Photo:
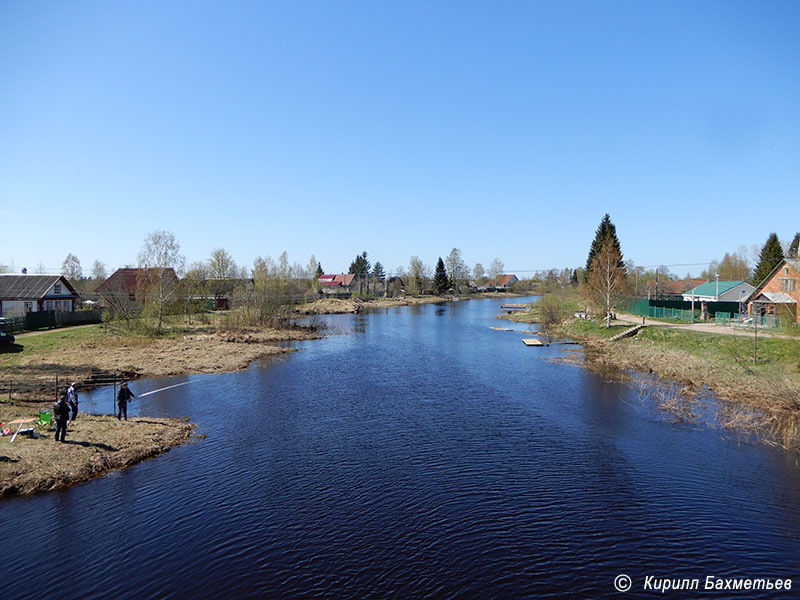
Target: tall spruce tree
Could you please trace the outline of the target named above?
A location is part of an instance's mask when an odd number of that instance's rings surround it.
[[[384,280],[386,276],[385,271],[381,263],[378,260],[373,267],[372,276],[375,279],[380,282]]]
[[[369,277],[371,265],[367,258],[367,253],[365,250],[361,255],[357,255],[353,262],[350,264],[349,273],[355,275],[359,283],[359,293],[363,292],[363,286]]]
[[[758,264],[755,270],[751,283],[755,286],[760,285],[766,278],[784,258],[783,251],[776,233],[771,233],[768,238],[761,251]]]
[[[616,228],[610,219],[610,215],[606,213],[596,231],[595,237],[591,245],[586,264],[585,277],[588,278],[592,270],[592,264],[595,258],[603,247],[606,241],[611,240],[614,250],[619,256],[619,268],[624,266],[620,244],[616,232]]]
[[[437,295],[440,295],[446,292],[449,286],[449,281],[443,259],[439,257],[435,270],[433,284],[434,290]]]
[[[786,258],[800,258],[800,231],[794,237],[788,249]]]

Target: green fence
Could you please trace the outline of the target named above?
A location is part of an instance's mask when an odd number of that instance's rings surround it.
[[[764,329],[777,328],[782,325],[781,319],[772,315],[767,315],[752,317],[748,314],[732,313],[726,313],[716,312],[715,324],[725,326],[730,326],[744,328],[753,328],[756,326]]]
[[[670,319],[692,322],[692,309],[681,308],[682,303],[671,301],[656,301],[644,299],[634,299],[620,306],[620,310],[633,314],[648,317]],[[699,311],[695,309],[695,320],[699,320]],[[663,304],[671,304],[674,306],[666,306]]]
[[[9,333],[13,333],[24,330],[36,330],[83,324],[98,323],[102,321],[102,310],[82,310],[74,312],[50,311],[29,312],[24,317],[5,317],[6,324],[2,326],[3,330]]]
[[[693,318],[693,310],[653,306],[650,306],[648,316],[656,318],[661,318],[678,320],[682,321],[691,322],[694,320],[698,320],[699,311],[694,311],[697,313]]]

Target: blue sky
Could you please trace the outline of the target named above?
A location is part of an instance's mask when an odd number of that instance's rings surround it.
[[[188,262],[206,259],[213,248],[224,247],[240,264],[251,265],[254,257],[288,252],[290,261],[305,265],[313,252],[328,273],[345,271],[356,254],[364,250],[391,272],[417,254],[430,266],[457,246],[470,266],[500,257],[509,272],[582,265],[602,214],[611,213],[626,257],[641,265],[703,263],[745,246],[763,244],[772,230],[787,241],[800,229],[800,2],[299,2],[154,2],[0,2],[0,217],[5,225],[0,248],[0,264],[57,270],[67,253],[77,254],[86,272],[97,259],[112,269],[133,263],[147,233],[159,228],[175,233]],[[674,267],[681,275],[701,267]]]

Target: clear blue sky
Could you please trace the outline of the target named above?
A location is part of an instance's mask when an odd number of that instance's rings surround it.
[[[500,257],[509,272],[582,265],[602,214],[610,212],[626,257],[641,265],[705,262],[745,245],[763,244],[771,231],[788,240],[800,229],[800,2],[541,2],[223,1],[36,2],[0,0],[0,264],[58,270],[67,252],[77,254],[86,273],[97,258],[110,269],[134,263],[146,233],[161,228],[175,233],[188,262],[205,259],[216,246],[226,248],[239,264],[251,265],[255,256],[288,252],[290,261],[305,265],[313,252],[327,273],[345,271],[356,254],[365,250],[390,272],[416,254],[430,266],[457,246],[470,267]],[[703,267],[675,267],[680,275]]]

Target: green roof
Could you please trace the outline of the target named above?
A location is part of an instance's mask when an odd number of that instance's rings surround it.
[[[718,283],[719,287],[717,289],[717,281],[712,281],[706,282],[684,293],[684,295],[707,296],[714,296],[721,295],[733,288],[743,283],[747,283],[744,281],[724,281],[720,280]]]

